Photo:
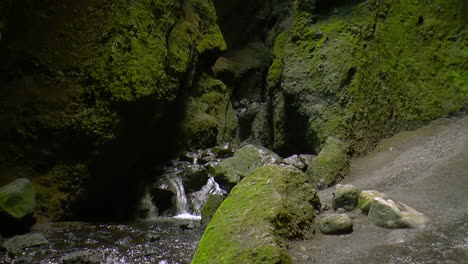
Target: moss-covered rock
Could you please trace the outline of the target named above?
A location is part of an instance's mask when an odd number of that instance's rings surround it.
[[[267,149],[250,145],[246,145],[235,152],[233,157],[228,158],[217,164],[212,167],[212,172],[217,182],[225,188],[230,189],[242,179],[251,173],[256,169],[267,164],[279,163],[281,159],[278,155]]]
[[[192,263],[214,264],[241,263],[292,263],[286,249],[286,240],[302,237],[310,226],[316,214],[316,209],[320,207],[320,203],[314,189],[307,183],[307,179],[301,171],[289,166],[269,165],[258,169],[241,181],[233,190],[217,211],[207,228],[200,242]]]
[[[367,214],[369,211],[371,206],[374,199],[378,197],[381,198],[388,198],[387,195],[381,192],[374,190],[367,190],[360,192],[358,198],[358,202],[357,206],[363,213]]]
[[[300,4],[295,5],[291,28],[277,37],[275,57],[268,76],[270,87],[275,87],[273,103],[277,118],[273,120],[275,129],[275,149],[282,150],[294,146],[294,138],[300,138],[310,151],[319,150],[329,136],[352,139],[352,150],[359,153],[370,149],[379,139],[393,133],[460,110],[467,97],[466,88],[467,55],[463,46],[467,39],[463,16],[464,0],[438,1],[369,0],[365,1],[325,1],[317,7]],[[315,1],[305,1],[313,5]]]
[[[330,186],[336,183],[340,180],[343,179],[349,170],[349,157],[347,153],[348,148],[347,144],[333,137],[329,137],[326,142],[325,145],[306,172],[312,184],[317,187],[322,189]]]
[[[26,232],[35,221],[33,214],[36,207],[36,192],[31,182],[28,179],[20,178],[0,188],[0,222],[2,223],[0,226],[0,235],[9,235]]]
[[[193,96],[188,99],[185,117],[182,127],[187,147],[196,148],[209,147],[231,141],[235,135],[238,124],[236,115],[232,107],[228,90],[224,83],[209,76],[203,75],[195,86],[195,90]]]
[[[206,227],[211,220],[216,211],[222,203],[223,202],[225,198],[223,195],[217,195],[219,194],[210,196],[203,206],[201,212],[202,222]]]

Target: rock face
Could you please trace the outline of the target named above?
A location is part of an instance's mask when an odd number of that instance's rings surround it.
[[[325,145],[306,172],[309,177],[312,184],[321,189],[331,186],[343,178],[349,170],[349,158],[347,154],[347,145],[341,141],[335,138],[329,137],[327,140]]]
[[[387,198],[387,195],[378,191],[372,190],[366,190],[359,193],[358,202],[358,207],[363,213],[367,214],[369,211],[372,203],[374,199],[378,197],[381,198]]]
[[[385,198],[376,197],[373,201],[369,211],[369,220],[375,224],[382,227],[389,228],[420,228],[424,227],[428,220],[423,214],[419,212],[405,204],[398,202]]]
[[[337,184],[336,187],[335,191],[333,193],[333,201],[332,201],[334,210],[335,209],[342,208],[346,210],[346,211],[350,211],[354,209],[358,204],[358,199],[360,191],[354,186],[352,185],[345,185]]]
[[[327,234],[342,234],[351,233],[353,230],[353,223],[350,217],[346,214],[331,214],[323,217],[319,222],[319,228],[322,233]]]
[[[7,240],[3,243],[3,247],[9,252],[14,253],[12,254],[17,254],[21,253],[23,249],[33,247],[35,247],[48,244],[49,243],[43,234],[37,233],[29,233],[24,235],[16,236]]]
[[[281,158],[270,150],[260,147],[256,147],[252,145],[246,145],[235,152],[233,157],[227,158],[217,165],[213,166],[212,171],[217,181],[223,188],[230,189],[243,178],[251,173],[256,169],[266,164],[272,164],[281,162]]]
[[[276,165],[268,165],[258,169],[246,177],[233,189],[228,197],[222,204],[213,217],[202,238],[192,262],[193,264],[218,263],[232,264],[243,263],[291,263],[291,259],[287,256],[286,243],[287,239],[298,238],[303,236],[315,217],[316,212],[320,207],[320,203],[314,189],[307,183],[307,179],[302,172],[292,166]]]
[[[12,234],[26,231],[34,222],[33,214],[36,204],[36,194],[33,185],[28,179],[20,178],[9,184],[0,188],[0,220],[2,223],[0,227],[0,233],[5,234]]]

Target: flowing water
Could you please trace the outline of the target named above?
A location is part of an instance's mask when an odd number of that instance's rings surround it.
[[[87,263],[101,263],[105,264],[128,263],[184,264],[190,262],[203,231],[200,224],[201,210],[204,204],[211,195],[217,194],[226,195],[225,191],[221,189],[214,179],[208,172],[206,168],[207,163],[199,165],[200,151],[187,154],[193,160],[189,161],[175,160],[164,169],[164,173],[156,179],[153,187],[146,190],[141,199],[138,208],[138,218],[129,223],[87,223],[77,222],[41,224],[34,226],[32,232],[42,233],[49,243],[38,246],[26,248],[15,254],[0,250],[0,264],[21,263],[30,264]],[[167,201],[170,207],[169,214],[163,215],[157,206],[158,197],[154,195],[157,190],[171,192],[173,196]],[[193,182],[187,189],[185,180]],[[187,171],[196,172],[188,175]],[[194,185],[194,181],[199,183]]]

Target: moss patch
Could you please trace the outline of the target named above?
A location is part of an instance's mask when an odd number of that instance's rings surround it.
[[[314,208],[320,208],[320,203],[314,189],[306,183],[307,179],[299,170],[287,166],[269,165],[256,170],[238,184],[217,211],[207,228],[200,242],[192,263],[276,263],[291,263],[291,258],[287,255],[286,244],[287,239],[298,238],[302,237],[312,222],[316,212]]]

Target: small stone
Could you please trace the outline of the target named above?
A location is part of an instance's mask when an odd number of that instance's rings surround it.
[[[160,240],[161,238],[161,236],[157,234],[150,234],[152,233],[146,235],[146,240],[150,242],[155,242]]]
[[[192,222],[188,222],[186,223],[180,224],[180,228],[183,230],[193,230],[195,227],[193,223]]]
[[[328,204],[323,204],[322,209],[322,211],[327,211],[331,209],[331,206]]]
[[[301,257],[303,261],[306,261],[310,260],[310,256],[306,255],[302,255],[302,257]]]
[[[423,214],[403,203],[397,202],[390,199],[377,197],[373,199],[369,212],[369,220],[373,223],[379,226],[387,228],[423,228],[428,221],[428,220]]]
[[[333,207],[335,210],[339,208],[343,208],[348,211],[352,211],[357,205],[358,201],[359,191],[355,186],[351,185],[344,185],[338,184],[333,194]]]
[[[378,197],[383,198],[387,198],[387,195],[381,192],[374,190],[367,190],[361,192],[358,197],[358,207],[363,213],[367,214],[369,211],[374,198]]]
[[[319,228],[322,233],[327,234],[342,234],[351,233],[353,230],[353,224],[352,220],[348,215],[344,214],[331,214],[323,217],[319,222]]]

